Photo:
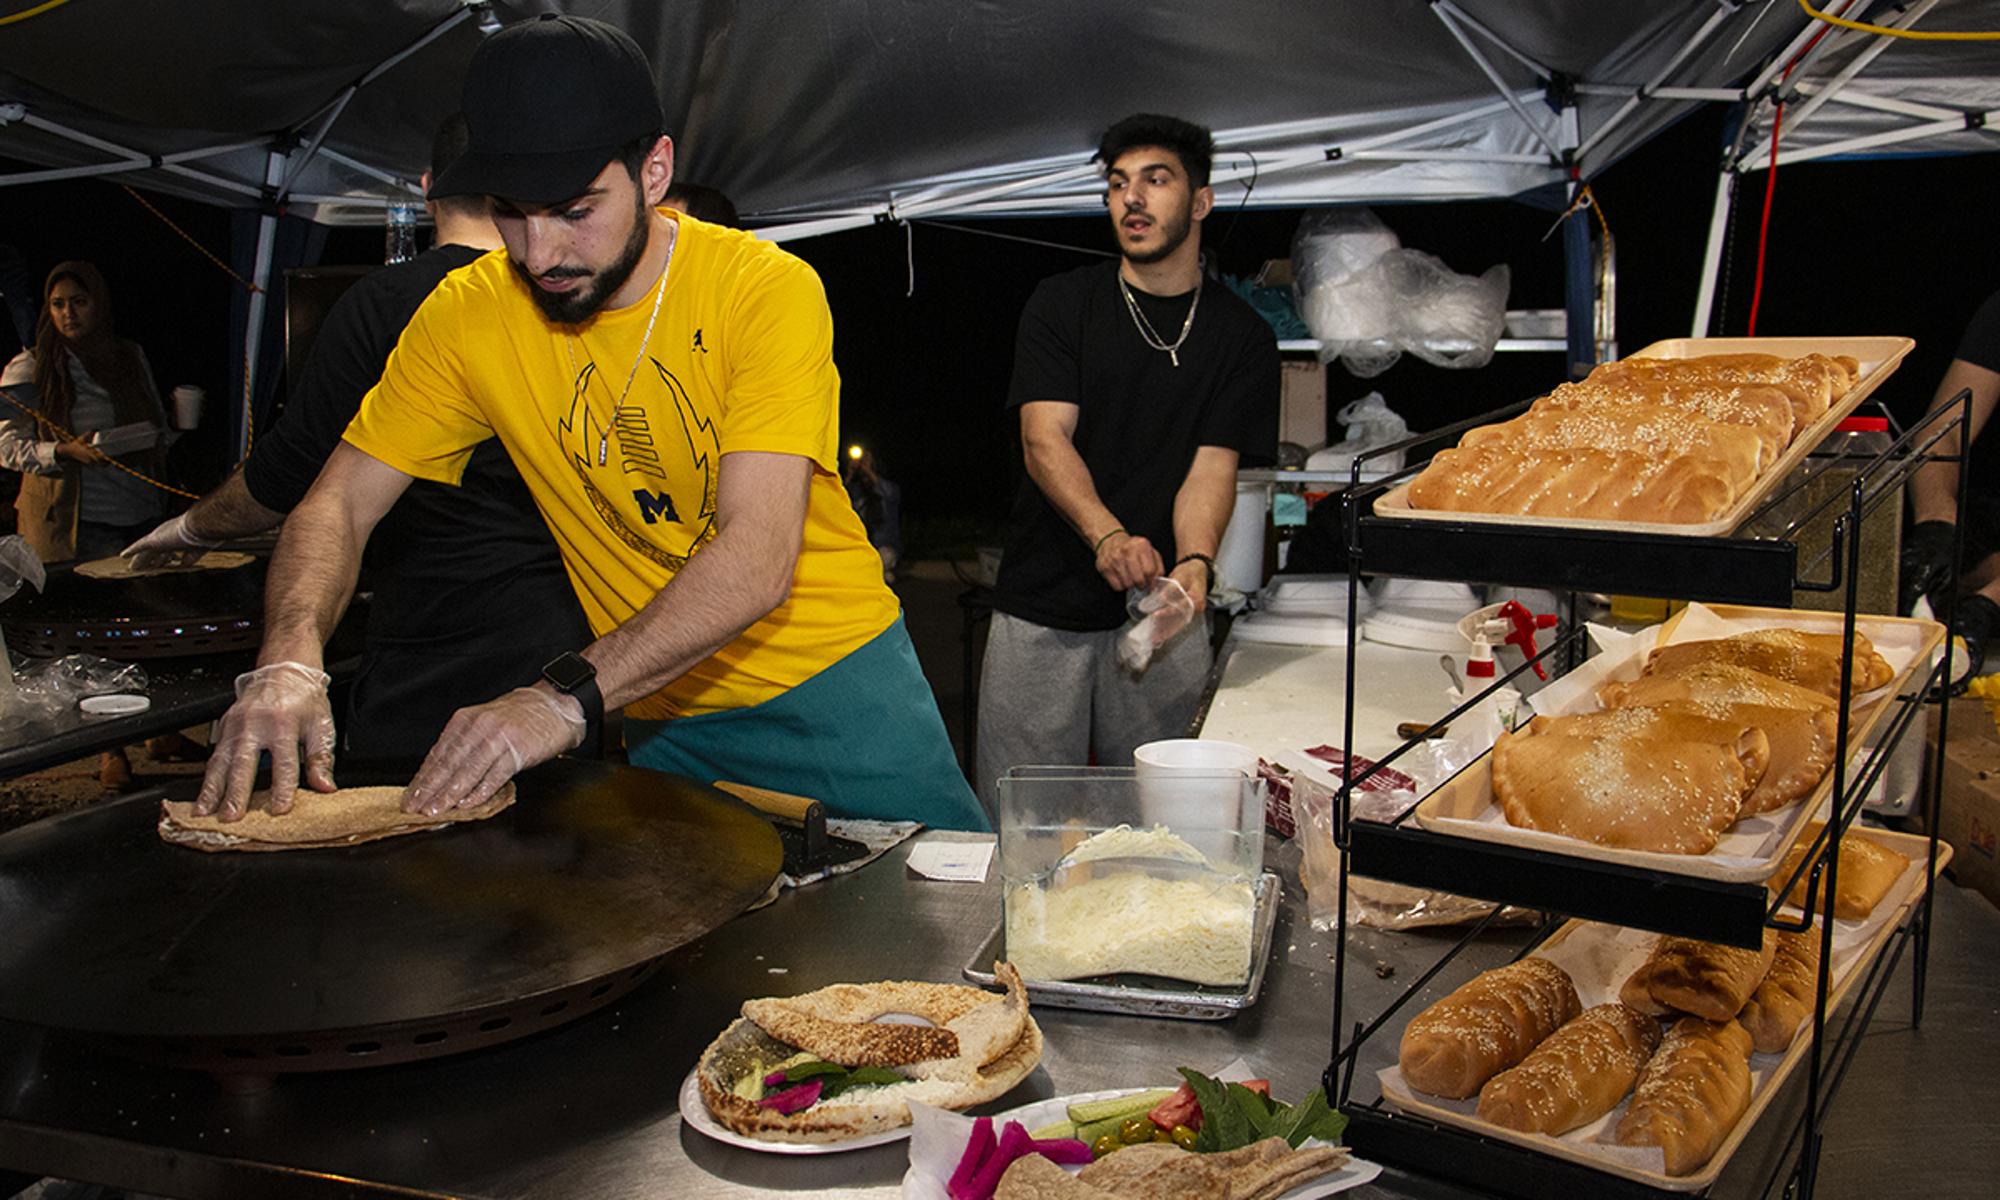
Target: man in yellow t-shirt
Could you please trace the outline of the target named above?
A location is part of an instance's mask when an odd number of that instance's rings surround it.
[[[413,478],[456,484],[473,447],[499,438],[548,522],[597,641],[550,663],[540,682],[455,714],[409,788],[404,808],[432,813],[482,802],[518,770],[580,745],[607,705],[624,705],[631,761],[708,780],[725,778],[815,797],[836,815],[919,819],[946,828],[983,828],[871,546],[838,478],[837,379],[826,296],[809,266],[767,242],[660,207],[674,162],[645,57],[623,33],[593,20],[550,15],[490,37],[473,58],[464,95],[472,149],[434,183],[432,195],[489,195],[505,248],[448,275],[419,310],[311,492],[293,514],[272,565],[267,634],[258,669],[241,679],[196,808],[241,815],[261,749],[273,753],[273,812],[289,810],[303,745],[308,783],[323,791],[334,785],[320,649],[354,583],[355,562],[373,524]]]

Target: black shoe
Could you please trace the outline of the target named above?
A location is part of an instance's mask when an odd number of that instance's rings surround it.
[[[1963,641],[1966,649],[1966,669],[1958,678],[1968,682],[1984,673],[1984,658],[1996,634],[2000,634],[2000,605],[1982,594],[1973,594],[1960,600],[1952,623],[1952,633]]]

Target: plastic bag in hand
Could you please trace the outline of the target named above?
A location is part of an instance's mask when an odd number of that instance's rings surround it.
[[[1118,643],[1118,656],[1121,666],[1135,673],[1143,673],[1157,650],[1182,632],[1192,620],[1195,611],[1192,599],[1177,581],[1168,576],[1160,576],[1145,589],[1133,589],[1128,597],[1128,611],[1137,621],[1120,636]]]

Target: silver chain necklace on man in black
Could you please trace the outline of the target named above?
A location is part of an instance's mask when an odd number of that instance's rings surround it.
[[[1168,353],[1173,367],[1179,367],[1178,351],[1188,338],[1198,308],[1202,285],[1198,282],[1185,319],[1178,337],[1171,343],[1166,342],[1154,329],[1139,307],[1133,294],[1121,271],[1118,276],[1120,291],[1129,312],[1142,337],[1151,348]]]

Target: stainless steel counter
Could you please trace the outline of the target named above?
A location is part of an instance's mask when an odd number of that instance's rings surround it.
[[[227,1094],[206,1076],[142,1066],[36,1030],[0,1025],[0,1168],[98,1181],[173,1197],[469,1196],[535,1198],[893,1196],[907,1161],[903,1144],[812,1158],[761,1154],[716,1143],[681,1125],[675,1093],[700,1051],[746,996],[803,991],[829,982],[901,977],[952,980],[998,918],[998,885],[931,883],[905,869],[906,844],[863,870],[788,895],[669,956],[662,971],[618,1006],[525,1041],[431,1063],[281,1079],[261,1093]],[[2000,1171],[2000,1142],[1990,1118],[2000,1108],[1999,913],[1981,897],[1945,883],[1937,900],[1928,1017],[1921,1032],[1908,1028],[1908,963],[1898,969],[1827,1125],[1821,1196],[1989,1196]],[[1287,1098],[1315,1087],[1330,1055],[1331,939],[1307,926],[1294,847],[1272,843],[1268,863],[1288,884],[1264,998],[1253,1010],[1227,1023],[1197,1023],[1038,1010],[1048,1043],[1044,1063],[1002,1106],[1075,1091],[1171,1081],[1175,1065],[1214,1068],[1242,1055]],[[1453,934],[1360,932],[1352,943],[1350,1013],[1369,1016],[1448,946]],[[1756,1195],[1778,1151],[1768,1131],[1759,1130],[1725,1176],[1717,1195]],[[1355,1197],[1454,1197],[1468,1194],[1391,1171]],[[1512,932],[1470,950],[1439,989],[1506,957],[1522,935]],[[1391,1035],[1372,1042],[1355,1088],[1372,1097],[1372,1071],[1394,1055]]]

